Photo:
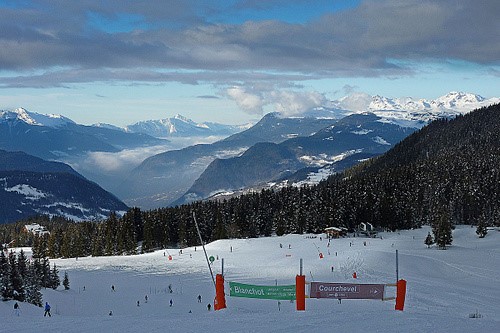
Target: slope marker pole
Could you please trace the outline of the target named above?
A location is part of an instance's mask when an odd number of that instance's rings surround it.
[[[195,216],[195,212],[193,212],[193,217],[195,224],[200,240],[205,256],[207,263],[207,264],[215,287],[216,284],[212,270],[209,260],[207,255],[202,237],[199,229],[197,221]]]

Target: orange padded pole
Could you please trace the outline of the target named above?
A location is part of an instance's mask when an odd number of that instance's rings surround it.
[[[395,310],[403,311],[404,307],[406,291],[406,284],[407,284],[406,280],[400,279],[402,280],[397,281],[397,290],[396,301]]]
[[[303,275],[297,275],[296,278],[296,307],[297,311],[305,311],[305,276]]]
[[[218,310],[226,308],[226,304],[224,290],[224,279],[222,275],[223,274],[217,274],[216,277],[216,296],[214,304],[214,310]]]

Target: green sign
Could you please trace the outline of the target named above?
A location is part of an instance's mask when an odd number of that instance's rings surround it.
[[[230,282],[230,296],[235,297],[257,298],[262,299],[287,300],[296,300],[296,285],[278,286],[262,286],[245,284],[233,282]]]
[[[210,255],[209,260],[212,264],[215,260],[216,259],[212,256],[211,257]]]

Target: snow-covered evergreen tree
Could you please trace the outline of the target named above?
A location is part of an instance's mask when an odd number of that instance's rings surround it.
[[[42,306],[43,298],[41,291],[41,280],[38,275],[36,266],[35,265],[36,261],[28,267],[27,276],[25,280],[25,284],[26,302],[33,304],[40,307]]]
[[[10,274],[10,281],[12,289],[12,298],[18,301],[24,302],[25,298],[24,282],[19,272],[17,262],[17,256],[12,251],[9,256]]]
[[[488,233],[486,224],[481,220],[477,226],[476,230],[476,234],[480,237],[478,238],[484,238],[487,234]]]
[[[445,211],[442,211],[439,217],[437,222],[434,224],[433,228],[434,238],[437,245],[439,249],[446,249],[446,245],[451,245],[453,237],[452,236],[452,226],[449,218],[449,214]]]
[[[434,239],[431,234],[430,232],[429,232],[425,240],[425,244],[426,244],[429,249],[431,245],[434,244]]]
[[[51,284],[50,282],[50,287],[55,290],[60,284],[59,272],[55,264],[54,263],[53,268],[50,274],[50,278]]]
[[[69,290],[70,289],[70,285],[69,278],[67,272],[64,273],[63,285],[65,290]]]
[[[10,267],[8,259],[5,255],[3,249],[0,253],[0,295],[3,301],[11,299],[13,294],[12,289],[10,278]]]

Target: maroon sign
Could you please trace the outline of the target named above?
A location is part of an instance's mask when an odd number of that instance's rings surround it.
[[[383,299],[385,284],[361,284],[339,283],[310,282],[310,298],[322,298],[345,299]]]

